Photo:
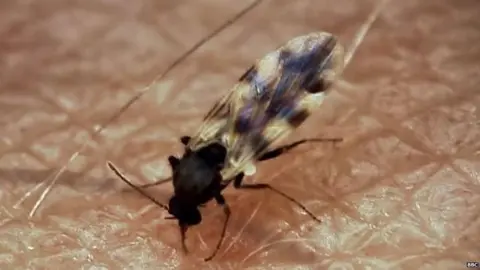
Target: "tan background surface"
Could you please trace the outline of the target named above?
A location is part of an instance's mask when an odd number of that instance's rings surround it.
[[[0,3],[0,269],[207,269],[339,269],[464,269],[465,261],[480,260],[480,45],[480,1],[474,0],[392,0],[383,10],[348,69],[344,79],[328,98],[324,106],[293,137],[338,136],[345,140],[335,148],[328,144],[301,147],[289,155],[263,164],[252,181],[268,182],[296,197],[324,221],[318,226],[295,207],[274,194],[266,192],[225,191],[234,214],[224,244],[214,262],[205,265],[200,259],[209,254],[218,239],[223,213],[213,202],[203,209],[205,222],[189,231],[187,244],[192,253],[183,256],[175,222],[163,220],[165,213],[134,192],[120,192],[127,188],[105,168],[105,160],[111,159],[137,182],[145,182],[170,175],[165,157],[182,150],[178,137],[193,133],[212,102],[224,93],[253,61],[292,37],[312,31],[323,30],[334,33],[347,45],[377,2],[368,0],[268,0],[204,46],[126,112],[96,140],[89,136],[95,127],[109,117],[139,89],[147,84],[188,48],[247,5],[247,1],[193,0],[176,1],[128,0],[101,1],[13,0]],[[85,140],[91,140],[86,150],[71,163],[34,218],[28,221],[28,214],[43,187],[14,208],[25,193],[60,168]],[[171,190],[169,185],[151,191],[162,201],[168,201]]]

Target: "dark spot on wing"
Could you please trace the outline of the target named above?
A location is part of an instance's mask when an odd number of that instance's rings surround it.
[[[317,54],[317,58],[322,62],[323,62],[331,55],[334,48],[335,48],[336,42],[335,38],[331,37],[329,37],[324,43],[324,44],[317,49],[319,51],[315,54]]]
[[[266,115],[271,118],[278,117],[288,117],[289,114],[293,111],[295,107],[295,103],[293,100],[289,100],[288,97],[283,97],[281,98],[276,100],[272,100],[272,101],[269,105],[266,110]]]
[[[316,46],[311,49],[304,52],[298,53],[293,53],[289,51],[280,51],[280,58],[283,63],[283,70],[294,73],[303,73],[310,72],[314,70],[320,73],[323,68],[325,61],[328,60],[336,43],[334,37],[330,37],[321,44],[317,44]]]
[[[293,54],[294,56],[294,53],[286,49],[284,49],[280,51],[279,58],[280,61],[284,61],[292,57]]]
[[[289,52],[281,54],[282,63],[283,69],[285,73],[302,73],[309,69],[315,66],[315,56],[313,51],[304,53],[296,54]]]
[[[253,81],[253,80],[257,75],[257,69],[255,65],[252,65],[239,79],[239,81],[245,81],[249,82]]]
[[[252,148],[255,149],[256,154],[265,150],[266,150],[271,143],[271,142],[264,137],[262,133],[256,133],[256,134],[252,136]]]
[[[306,90],[307,92],[312,94],[319,93],[324,91],[328,88],[329,84],[325,82],[324,78],[319,78],[317,73],[311,73],[305,77],[305,79],[302,85],[302,88]]]
[[[269,118],[273,118],[274,117],[279,113],[281,108],[281,104],[278,102],[273,102],[269,104],[269,105],[266,109],[266,114]]]
[[[295,128],[299,126],[301,124],[309,117],[310,113],[308,110],[304,109],[301,109],[303,110],[295,111],[288,119],[288,121],[291,126]]]
[[[244,134],[249,132],[252,128],[251,122],[248,118],[240,116],[235,120],[234,125],[234,131],[239,134]]]
[[[268,94],[269,89],[267,84],[259,77],[257,67],[256,65],[252,65],[239,79],[240,82],[244,82],[249,84],[256,97],[257,101],[262,103],[267,101],[269,97],[269,92]]]
[[[306,55],[315,60],[304,59],[303,61],[309,62],[304,70],[306,74],[300,86],[309,93],[313,94],[322,92],[328,89],[329,83],[325,81],[322,77],[322,72],[331,68],[332,62],[331,56],[336,43],[335,39],[332,36],[325,41],[323,45],[312,51],[312,55]]]
[[[240,134],[244,134],[250,132],[254,127],[253,119],[254,110],[254,106],[256,105],[249,104],[245,104],[239,111],[234,123],[234,131]]]

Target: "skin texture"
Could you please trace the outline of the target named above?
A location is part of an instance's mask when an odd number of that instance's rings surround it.
[[[177,222],[164,219],[168,214],[128,188],[105,167],[106,160],[111,160],[133,181],[141,185],[170,175],[167,156],[181,154],[183,149],[179,136],[192,134],[209,108],[258,58],[294,36],[320,30],[334,33],[346,47],[377,2],[364,0],[268,1],[210,41],[157,84],[98,137],[90,136],[93,130],[190,47],[244,7],[243,1],[92,1],[46,1],[6,1],[0,4],[0,179],[0,269],[295,269],[407,269],[463,269],[466,261],[480,261],[480,112],[479,70],[480,54],[480,2],[475,0],[392,1],[386,6],[368,34],[344,75],[323,105],[288,141],[309,137],[342,137],[344,141],[335,145],[330,143],[301,146],[283,157],[265,162],[257,168],[257,174],[244,180],[249,183],[268,183],[300,201],[323,221],[320,225],[289,201],[269,191],[225,189],[224,195],[232,212],[224,243],[214,261],[203,263],[217,243],[224,217],[223,210],[212,202],[201,208],[202,224],[189,229],[186,243],[190,252],[186,257],[182,250]],[[67,168],[35,216],[28,221],[28,213],[40,194],[39,189],[19,205],[15,205],[26,192],[55,173],[87,139],[87,147]],[[151,194],[166,204],[172,193],[171,184],[150,189]]]

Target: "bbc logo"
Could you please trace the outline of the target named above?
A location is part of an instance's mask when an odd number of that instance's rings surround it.
[[[480,268],[480,262],[466,262],[466,267],[469,268]]]

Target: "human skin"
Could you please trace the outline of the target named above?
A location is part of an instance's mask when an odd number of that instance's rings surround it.
[[[125,269],[290,269],[294,266],[309,269],[463,269],[466,261],[480,261],[480,148],[479,77],[480,46],[480,2],[475,0],[389,1],[368,33],[341,79],[321,107],[289,140],[310,137],[340,137],[343,143],[304,145],[286,155],[258,166],[256,175],[244,181],[269,183],[299,200],[323,221],[319,225],[283,198],[269,192],[228,189],[223,193],[233,212],[224,243],[215,259],[205,264],[202,259],[210,254],[218,239],[224,218],[222,210],[213,202],[202,208],[203,222],[187,232],[188,255],[182,252],[178,230],[174,221],[164,219],[167,213],[127,187],[105,167],[106,160],[111,160],[136,183],[147,183],[171,175],[166,156],[181,154],[180,136],[193,134],[210,107],[256,59],[295,36],[321,30],[334,33],[346,47],[377,2],[364,0],[274,1],[266,2],[207,43],[151,89],[98,137],[90,136],[96,126],[106,120],[140,89],[146,86],[171,63],[194,44],[246,6],[242,1],[87,1],[67,2],[47,0],[40,2],[10,1],[0,4],[0,120],[4,128],[0,129],[0,269]],[[46,182],[86,140],[90,141],[83,152],[71,162],[33,218],[28,219],[29,212],[43,189],[37,190],[22,203],[16,204],[34,185]],[[171,184],[150,190],[159,201],[166,203],[172,193]]]

